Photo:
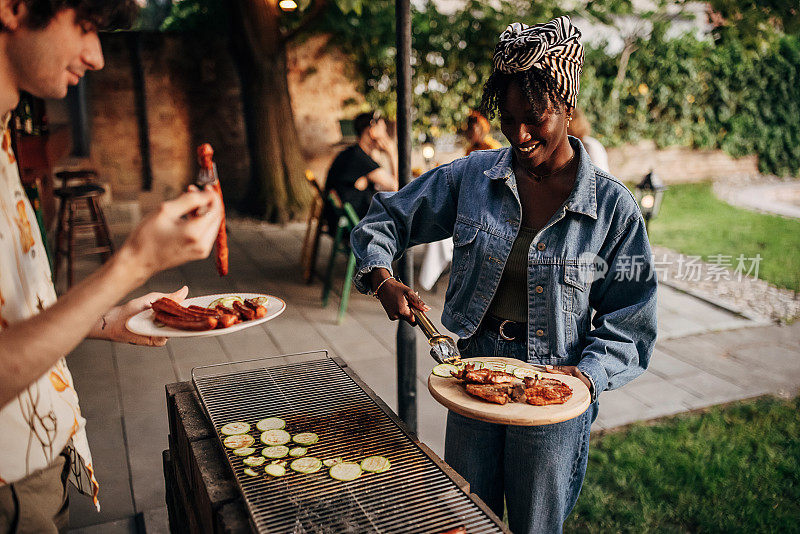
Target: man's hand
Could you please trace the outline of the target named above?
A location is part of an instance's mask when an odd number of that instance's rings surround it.
[[[390,320],[395,320],[402,318],[410,324],[415,325],[415,318],[412,311],[412,307],[425,312],[430,311],[430,307],[424,303],[417,293],[404,284],[392,278],[382,283],[377,295]],[[389,277],[389,271],[383,268],[374,270],[371,279],[373,290],[385,279]]]
[[[222,206],[219,195],[208,185],[203,191],[195,190],[183,194],[175,200],[163,203],[159,209],[144,220],[133,232],[120,250],[120,255],[126,258],[132,268],[139,276],[142,282],[156,272],[188,262],[207,257],[211,251],[222,219]]]
[[[164,346],[169,338],[163,337],[142,336],[129,331],[125,324],[129,318],[151,307],[152,303],[162,297],[167,297],[179,303],[185,299],[188,293],[188,287],[184,286],[176,292],[169,294],[158,293],[154,292],[130,301],[123,305],[112,308],[102,316],[100,320],[93,328],[88,337],[145,346]]]

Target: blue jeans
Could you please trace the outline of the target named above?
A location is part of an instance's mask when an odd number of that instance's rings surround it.
[[[499,517],[503,516],[505,496],[510,529],[516,534],[561,532],[563,523],[577,501],[587,466],[590,427],[597,414],[597,402],[579,417],[556,424],[528,427],[487,423],[465,417],[453,412],[448,412],[445,446],[445,461],[470,483],[471,491],[479,496]],[[495,334],[479,330],[473,337],[458,342],[464,357],[508,357],[527,361],[525,341],[506,341]]]

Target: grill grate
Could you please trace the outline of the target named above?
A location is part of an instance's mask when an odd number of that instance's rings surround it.
[[[254,424],[260,419],[273,416],[284,418],[289,433],[316,432],[320,442],[310,447],[308,455],[324,459],[339,457],[356,462],[371,455],[383,455],[391,461],[391,470],[381,474],[365,473],[355,481],[341,482],[330,478],[325,467],[314,474],[299,474],[289,471],[283,478],[251,477],[243,473],[242,460],[226,448],[226,457],[244,497],[255,530],[261,533],[323,533],[346,532],[410,533],[414,532],[437,533],[463,525],[470,534],[508,532],[462,491],[444,472],[335,360],[328,357],[324,351],[194,369],[191,375],[202,404],[217,433],[225,423],[242,420],[251,424],[258,454],[263,447]],[[249,363],[259,368],[230,372],[223,372]],[[225,373],[199,377],[209,371]]]

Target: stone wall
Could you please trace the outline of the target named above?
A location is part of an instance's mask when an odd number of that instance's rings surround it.
[[[637,181],[653,169],[665,183],[670,184],[715,180],[724,181],[758,174],[758,159],[755,154],[736,159],[720,150],[695,150],[684,147],[673,147],[658,149],[652,141],[645,141],[638,144],[608,149],[609,163],[612,174],[625,181]]]

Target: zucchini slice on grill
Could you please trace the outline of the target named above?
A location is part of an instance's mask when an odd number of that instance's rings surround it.
[[[286,474],[286,470],[284,466],[280,464],[269,464],[263,469],[267,474],[276,477],[284,476]]]
[[[432,374],[436,376],[447,378],[452,378],[451,372],[456,372],[460,369],[456,365],[445,363],[436,365],[432,370]]]
[[[249,456],[243,459],[244,464],[251,467],[255,467],[263,465],[267,459],[262,456]]]
[[[318,435],[309,431],[304,433],[300,433],[293,436],[292,439],[296,444],[303,446],[309,446],[314,444],[319,441]]]
[[[263,444],[270,446],[283,445],[291,441],[291,435],[283,429],[272,429],[266,431],[261,434],[260,439]]]
[[[361,461],[360,466],[362,470],[375,473],[382,473],[386,471],[391,467],[391,463],[386,457],[380,456],[371,456]]]
[[[284,445],[279,445],[275,446],[271,446],[263,448],[262,454],[264,457],[277,459],[285,457],[289,452],[289,448]]]
[[[254,477],[259,476],[259,474],[254,470],[248,467],[243,470],[243,472],[249,476]]]
[[[320,470],[322,466],[322,462],[318,458],[312,457],[303,457],[292,461],[289,466],[292,470],[300,473],[309,474]]]
[[[221,433],[226,436],[244,434],[250,431],[251,426],[246,422],[240,421],[237,421],[226,424],[220,430]]]
[[[286,423],[283,419],[276,417],[272,417],[268,418],[259,420],[256,424],[257,429],[262,432],[274,429],[281,429],[285,428]]]
[[[247,434],[239,434],[237,435],[232,435],[224,438],[223,443],[225,447],[232,449],[238,449],[246,447],[250,447],[256,441],[251,435]]]
[[[332,478],[342,481],[351,481],[360,477],[362,473],[362,469],[359,464],[347,462],[343,462],[334,465],[330,468],[329,473]]]
[[[335,457],[337,458],[327,459],[323,461],[323,465],[326,467],[331,467],[344,461],[342,457]]]
[[[244,456],[242,457],[253,455],[251,454],[255,453],[255,448],[249,447],[243,447],[241,448],[235,449],[234,448],[233,453],[238,456]]]
[[[300,457],[305,455],[308,451],[308,449],[304,447],[293,447],[288,451],[289,456],[294,457]]]

